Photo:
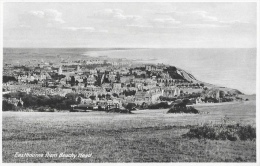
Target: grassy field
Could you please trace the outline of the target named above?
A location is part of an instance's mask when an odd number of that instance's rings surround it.
[[[167,110],[146,110],[134,111],[133,114],[120,114],[100,112],[56,112],[52,113],[36,112],[3,112],[3,144],[3,162],[256,162],[256,141],[237,141],[203,140],[182,138],[182,134],[188,133],[190,126],[210,122],[220,122],[222,118],[226,115],[235,121],[245,124],[250,124],[255,126],[255,112],[256,114],[255,101],[251,101],[228,105],[205,107],[197,107],[198,110],[208,112],[208,114],[199,114],[195,115],[189,114],[167,114]],[[87,154],[91,153],[93,156],[86,158],[77,157],[74,159],[70,158],[48,157],[14,157],[16,152],[33,154],[45,153],[49,152],[54,154],[65,153],[67,154],[72,153],[76,154],[80,153]]]

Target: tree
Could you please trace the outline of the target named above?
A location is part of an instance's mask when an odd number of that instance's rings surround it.
[[[91,96],[89,97],[91,100],[95,100],[96,96]]]
[[[134,103],[128,103],[125,107],[128,111],[129,109],[129,112],[135,108],[136,106],[136,104]]]
[[[24,106],[27,107],[33,107],[38,106],[37,97],[30,94],[28,95],[22,99],[24,102]]]
[[[75,82],[76,86],[78,86],[79,81],[77,79]]]
[[[75,77],[73,76],[71,76],[71,86],[74,86],[76,82],[75,81]]]
[[[106,98],[107,100],[111,99],[111,98],[110,94],[106,94]]]
[[[20,101],[19,101],[17,105],[18,107],[22,107],[22,105]]]
[[[80,104],[81,102],[81,97],[78,97],[77,99],[77,103]]]
[[[44,106],[48,105],[50,98],[47,96],[38,96],[37,102],[39,106]]]
[[[15,106],[14,105],[7,102],[8,101],[3,100],[2,103],[3,112],[4,111],[15,110]]]
[[[222,98],[226,97],[225,96],[225,92],[224,91],[220,91],[219,93],[219,97]]]
[[[16,77],[10,76],[3,76],[3,83],[10,82],[8,81],[13,81],[17,82],[18,81],[14,78]]]
[[[118,98],[119,97],[118,94],[114,93],[113,94],[112,93],[113,97],[117,97]]]
[[[78,95],[74,93],[67,93],[65,96],[66,98],[72,100],[76,101],[76,97],[78,97]]]

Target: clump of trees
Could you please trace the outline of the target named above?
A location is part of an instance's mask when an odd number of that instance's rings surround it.
[[[226,98],[222,98],[221,101],[224,102],[231,102],[235,99],[228,97],[224,97]]]
[[[111,100],[112,98],[110,94],[105,94],[107,95],[103,94],[102,95],[98,95],[97,97],[100,99],[98,100],[102,100],[106,99],[107,100]],[[90,100],[91,98],[92,100],[96,99],[96,96],[95,96],[90,96]],[[119,96],[115,93],[111,95],[114,97],[117,96],[115,97]]]
[[[200,112],[198,110],[193,107],[189,106],[191,107],[173,107],[170,109],[169,110],[167,113],[190,113],[197,114]]]
[[[149,105],[148,104],[148,109],[165,109],[170,107],[170,104],[169,106],[167,102],[159,102],[161,103],[157,103]]]
[[[17,82],[17,79],[15,77],[11,76],[3,76],[3,83],[8,83],[6,82],[12,81]]]
[[[124,90],[122,94],[126,96],[134,96],[136,93],[136,91],[134,90]]]
[[[215,98],[211,97],[206,97],[203,99],[201,100],[205,102],[218,103],[219,101],[219,100]]]
[[[4,94],[3,97],[8,99],[9,98],[13,98],[20,99],[23,101],[23,105],[19,105],[19,104],[16,106],[7,102],[6,100],[3,100],[3,111],[13,110],[30,108],[31,109],[37,109],[42,108],[39,110],[43,110],[43,107],[48,108],[60,110],[68,110],[70,109],[70,105],[78,104],[79,101],[77,99],[79,95],[74,93],[69,93],[64,97],[58,95],[52,96],[44,96],[42,95],[38,96],[31,94],[27,94],[23,92],[18,92],[14,93]]]
[[[123,107],[130,112],[133,110],[135,110],[137,105],[134,103],[127,103],[123,104]]]
[[[167,67],[165,70],[164,68],[164,72],[168,72],[171,78],[176,79],[183,79],[184,80],[182,76],[177,73],[177,68],[173,66],[171,66]]]

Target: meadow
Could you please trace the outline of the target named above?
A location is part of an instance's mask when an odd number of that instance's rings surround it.
[[[182,135],[188,132],[191,126],[200,125],[206,123],[219,123],[225,115],[233,121],[254,126],[256,121],[256,112],[255,101],[251,100],[249,101],[217,106],[209,106],[205,107],[201,106],[195,108],[202,112],[208,112],[205,114],[167,114],[167,109],[159,110],[143,110],[133,111],[133,114],[123,114],[100,112],[96,111],[90,112],[3,112],[2,116],[3,120],[2,135],[2,148],[3,162],[256,162],[256,141],[238,141],[198,139],[183,138]],[[78,157],[74,158],[44,157],[14,157],[16,152],[23,153],[75,153],[92,154],[92,156],[87,158],[82,158]]]

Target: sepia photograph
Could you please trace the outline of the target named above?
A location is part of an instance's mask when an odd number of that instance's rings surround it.
[[[7,2],[2,2],[2,96],[2,163],[203,163],[216,163],[257,164],[257,95],[258,91],[257,76],[257,39],[258,1],[216,2],[86,2],[40,2]]]

